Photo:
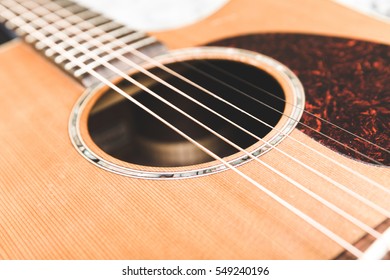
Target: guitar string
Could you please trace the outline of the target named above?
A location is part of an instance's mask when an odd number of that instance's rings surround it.
[[[220,98],[214,94],[208,91],[207,93],[225,103],[246,114],[251,117],[267,126],[280,132],[282,132],[267,123],[251,115],[234,105]],[[113,55],[122,61],[136,68],[142,72],[148,75],[153,75],[148,71],[132,61],[123,56],[124,55],[117,55]],[[390,190],[387,189],[369,178],[358,173],[359,172],[351,171],[356,175],[364,179],[378,188],[380,188],[385,192],[390,194]],[[305,144],[300,142],[289,135],[283,134],[293,140],[300,144],[325,157],[335,163],[343,167],[340,163],[322,154],[316,150],[310,147]],[[104,44],[87,34],[92,40],[96,42],[105,49],[108,48]],[[196,84],[181,76],[180,78],[193,85],[200,87],[203,91],[207,91],[206,89],[202,88]],[[56,3],[52,3],[62,9],[65,9]],[[53,11],[47,8],[45,9],[53,14]],[[166,82],[160,79],[159,79],[160,84]],[[154,75],[154,79],[159,78]],[[74,37],[81,36],[80,34]],[[108,49],[109,52],[113,50]],[[177,76],[181,74],[176,73]],[[177,88],[173,90],[178,91]],[[65,20],[62,17],[61,20]],[[166,86],[170,86],[165,83]],[[84,19],[78,17],[82,20]],[[350,171],[352,170],[347,170]]]
[[[253,179],[248,176],[214,153],[209,150],[177,128],[173,125],[138,101],[92,69],[88,69],[88,72],[93,76],[133,103],[153,116],[185,138],[192,143],[236,173],[244,179],[257,187],[277,202],[305,221],[349,252],[356,257],[360,258],[364,255],[363,252],[318,222],[278,196]],[[9,22],[42,42],[55,50],[71,61],[74,61],[81,68],[85,67],[88,65],[78,61],[76,57],[69,55],[65,49],[60,47],[55,43],[47,38],[42,32],[38,31],[17,15],[8,11],[14,16]]]
[[[87,49],[87,51],[88,51],[88,50]]]
[[[377,211],[385,216],[390,218],[390,212],[386,210],[366,199],[362,197],[350,190],[346,187],[336,182],[330,178],[319,172],[310,167],[284,152],[276,147],[273,147],[277,150],[308,169],[314,171],[314,173],[328,181],[336,185],[338,188],[343,190],[350,194],[354,197]],[[181,90],[180,93],[184,95],[192,101],[213,113],[214,114],[240,129],[258,140],[270,145],[270,144],[252,133],[243,128],[239,126],[235,123],[214,111],[209,108],[196,100],[194,100],[183,92]],[[174,90],[179,91],[169,84],[157,77],[152,74],[152,78],[156,79],[158,81]],[[112,69],[113,67],[112,64],[110,69],[118,74],[128,80],[128,76],[123,72],[118,69]],[[92,43],[95,39],[88,36],[87,34],[88,38],[82,38]],[[89,50],[84,48],[83,52],[91,56]],[[58,34],[65,36],[57,29],[56,29]],[[101,60],[103,60],[96,55],[94,56]],[[100,46],[101,42],[97,41]],[[129,80],[130,83],[134,81]],[[68,38],[62,38],[64,40]],[[75,37],[80,36],[79,34]],[[272,168],[271,166],[267,168]],[[134,65],[135,67],[138,65]],[[278,175],[282,176],[281,174]]]
[[[316,133],[321,135],[321,136],[325,137],[351,151],[354,153],[358,154],[374,163],[378,164],[379,165],[383,165],[382,163],[357,150],[356,150],[349,146],[315,129],[303,123],[298,120],[296,120],[291,117],[286,115],[282,112],[278,111],[280,113],[291,119],[296,122],[299,123],[304,126]],[[62,9],[66,11],[66,7],[64,7],[54,2],[53,4],[56,5]],[[83,7],[76,3],[66,0],[67,2],[72,3],[76,6]],[[277,110],[274,108],[266,104],[262,104],[274,110]],[[136,53],[138,54],[132,53],[138,57],[142,56],[138,53]],[[42,6],[52,5],[51,4],[53,3],[47,3]],[[331,125],[338,126],[334,124],[328,121],[328,123],[333,124]],[[369,143],[369,141],[368,140],[361,137],[363,139]],[[262,103],[261,101],[257,100],[258,103]],[[176,73],[178,75],[177,77],[181,76],[180,74]],[[139,51],[135,50],[133,52],[138,52]],[[307,113],[310,113],[305,110],[303,110]],[[144,56],[142,58],[146,60]],[[184,80],[183,77],[179,77]],[[352,134],[354,133],[350,132],[348,133]],[[158,66],[155,64],[157,67],[161,67],[159,66]],[[147,58],[151,59],[150,57]],[[166,69],[163,70],[167,71]],[[355,135],[358,137],[360,136]],[[150,62],[152,61],[147,61]]]
[[[248,85],[262,92],[291,106],[304,111],[307,114],[319,120],[335,127],[350,135],[368,143],[371,145],[376,147],[387,153],[390,153],[390,151],[386,149],[386,148],[379,145],[352,132],[351,132],[344,128],[325,119],[298,106],[278,96],[273,93],[254,84],[248,81],[221,68],[206,61],[202,61],[200,62],[206,64],[209,66],[222,73]],[[208,73],[202,72],[206,75],[208,75]]]
[[[348,216],[345,216],[345,213],[343,213],[342,212],[340,213],[340,212],[338,212],[339,214],[342,215],[344,218],[348,219]],[[339,210],[334,208],[334,207],[332,207],[332,205],[330,206],[330,208],[333,208],[333,210],[337,212]],[[361,226],[366,227],[362,229],[367,229],[366,225],[359,224]],[[123,77],[126,78],[126,76],[123,76],[123,75],[127,75],[122,72],[122,73],[119,73],[119,74],[122,74]],[[297,186],[297,187],[300,187],[301,190],[302,190],[302,186]],[[291,180],[289,180],[290,181],[290,183],[293,183],[294,184],[294,182],[291,182]],[[356,225],[356,220],[354,222],[355,225]],[[281,175],[283,177],[284,176],[279,173],[279,175]],[[274,172],[277,172],[277,171],[273,170]],[[324,204],[324,201],[322,201],[322,203]],[[247,155],[252,156],[250,154]],[[351,218],[349,218],[349,220],[351,220]],[[237,146],[236,147],[238,150],[239,148],[237,148]],[[78,45],[81,45],[77,43]],[[323,198],[320,198],[320,200]],[[328,204],[328,207],[329,207],[329,204]],[[287,178],[288,181],[288,178]],[[374,232],[375,235],[375,232]],[[87,51],[88,52],[88,50]],[[219,136],[220,137],[220,135]],[[226,141],[226,139],[225,140]],[[57,30],[58,31],[58,30]],[[98,57],[99,58],[99,57]],[[112,70],[112,69],[111,69]],[[115,70],[115,69],[114,69]],[[231,144],[231,143],[230,143]],[[245,151],[244,151],[245,152]],[[286,178],[285,178],[286,179]],[[313,196],[312,196],[313,197]],[[318,199],[317,200],[318,200]],[[321,202],[321,201],[320,201]],[[326,202],[325,202],[326,203]],[[358,222],[359,223],[359,222]]]
[[[334,141],[355,153],[361,154],[361,156],[365,157],[378,164],[381,165],[381,163],[370,158],[363,154],[358,151],[355,150],[343,143],[339,142],[336,140],[332,138],[327,135],[317,131],[311,127],[304,124],[301,125],[303,125],[327,138],[332,139],[330,140]],[[47,3],[43,5],[44,6],[51,5],[53,4],[61,8],[61,10],[66,10],[67,7],[68,9],[68,6],[62,6],[54,2],[49,2],[48,4],[46,1],[42,1]],[[65,0],[65,2],[69,4],[70,6],[71,7],[76,6],[81,8],[83,7],[73,2]],[[78,12],[80,13],[84,13],[85,11],[86,10],[82,10]],[[292,117],[287,116],[287,117],[291,118]],[[275,109],[273,108],[271,107],[271,109]],[[73,15],[76,16],[77,18],[77,15]],[[293,120],[296,121],[298,120]]]
[[[44,6],[55,5],[59,7],[60,7],[59,11],[67,11],[65,10],[69,7],[67,6],[64,7],[56,3],[50,2],[43,5]],[[64,1],[67,3],[72,4],[74,4],[69,6],[71,7],[76,6],[81,7],[83,6],[79,6],[79,5],[67,0]],[[342,145],[356,153],[359,153],[359,151],[354,150],[344,144],[339,142],[340,145]],[[369,158],[370,160],[379,164],[380,165],[382,165],[383,164],[371,158]],[[332,140],[332,141],[336,141],[336,140],[331,138],[327,135],[323,134],[323,136],[328,138]],[[96,29],[100,29],[97,27],[92,25],[92,27],[94,27],[91,31]],[[77,17],[77,15],[75,15],[71,14],[72,17]],[[308,126],[308,128],[315,131],[313,128],[312,128]],[[109,53],[108,57],[112,58],[112,57]],[[362,154],[361,154],[362,156],[367,157],[366,155]],[[52,10],[48,9],[50,12],[54,12]],[[82,13],[85,11],[83,10],[80,12]],[[81,17],[78,18],[82,19]],[[318,134],[319,132],[316,131]],[[145,59],[145,57],[142,58]],[[47,1],[42,1],[45,2]],[[151,59],[150,57],[149,59]],[[272,109],[274,109],[273,107]],[[294,121],[296,121],[295,119]],[[305,125],[304,123],[303,125]]]
[[[87,49],[87,51],[88,51],[88,50]],[[123,74],[124,74],[124,73],[123,72]]]
[[[379,238],[378,232],[372,231],[372,229],[359,221],[347,213],[306,188],[294,180],[283,174],[279,171],[262,161],[223,136],[197,120],[185,112],[164,99],[135,80],[131,78],[126,74],[107,62],[104,62],[103,65],[109,69],[135,85],[146,91],[153,96],[179,112],[199,125],[206,129],[213,134],[238,150],[244,153],[251,158],[265,166],[269,169],[294,185],[302,191],[306,193],[318,201],[361,228],[374,236],[374,237]],[[81,45],[71,40],[71,45],[74,47],[79,49],[89,55],[93,59],[97,61],[101,62],[99,57],[90,53],[87,49],[80,47]],[[58,36],[56,33],[53,35],[61,39],[65,40],[72,39],[65,35],[63,37],[61,31]],[[232,122],[224,117],[218,114],[218,116],[227,121],[237,126],[237,125]],[[49,29],[55,29],[58,33],[58,29],[54,28]],[[390,217],[389,213],[385,213],[389,216]]]
[[[165,66],[161,65],[162,64],[158,65],[157,62],[151,62],[154,60],[149,57],[145,56],[140,52],[135,49],[130,50],[125,46],[126,50],[128,50],[134,54],[139,57],[141,57],[146,60],[153,63],[158,67],[159,67],[169,72],[170,68],[165,68]],[[356,153],[360,153],[358,151],[354,150],[342,143],[338,143],[340,144],[351,150]],[[369,179],[372,184],[376,185],[376,187],[380,187],[378,183],[377,185],[373,180]],[[364,179],[363,176],[357,173],[352,171],[354,174]],[[180,78],[184,80],[183,77],[179,77],[181,75],[177,73],[176,72],[176,76]],[[382,163],[378,162],[373,159],[370,159],[375,162],[376,162],[380,165],[382,165]],[[65,10],[63,7],[55,3],[55,5],[56,5],[62,9]],[[384,191],[390,193],[390,191],[385,188],[383,188]],[[335,141],[337,140],[335,140],[324,134],[324,136]],[[338,162],[333,160],[335,164],[341,165]],[[98,27],[93,26],[94,28],[92,29],[98,29]],[[203,89],[202,90],[206,92],[208,90]],[[319,152],[313,149],[313,151],[319,153]],[[113,57],[109,55],[107,55],[111,58]],[[170,72],[170,73],[174,75],[174,73]],[[313,128],[309,127],[309,128],[313,130]],[[285,136],[289,137],[289,134]],[[363,153],[362,156],[366,156]],[[119,44],[122,46],[123,43]],[[346,168],[342,166],[341,166],[339,167]],[[320,132],[315,131],[318,133]],[[196,86],[193,84],[192,84],[192,85]],[[197,87],[200,88],[200,86]]]
[[[233,86],[203,71],[196,67],[192,66],[187,63],[182,63],[192,69],[203,75],[220,83],[221,84],[234,90],[238,93],[262,105],[267,107],[274,111],[283,115],[290,119],[315,132],[320,135],[325,137],[355,153],[369,160],[373,163],[375,163],[381,166],[384,166],[384,164],[361,152],[331,137],[320,131],[319,131],[312,127],[302,122],[297,120],[290,116],[285,114],[281,111],[264,102],[253,97]],[[258,88],[264,93],[269,92],[264,89]],[[297,108],[299,107],[294,106]]]

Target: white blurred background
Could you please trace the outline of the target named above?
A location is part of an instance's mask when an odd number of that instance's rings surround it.
[[[125,1],[121,0],[76,0],[76,1],[105,14],[137,30],[145,30],[149,31],[175,28],[186,25],[201,19],[212,13],[229,1],[227,0],[129,0]]]
[[[198,20],[211,14],[230,0],[129,0],[125,1],[121,0],[76,0],[87,6],[103,13],[116,20],[126,24],[134,29],[151,31],[175,28],[189,24]],[[350,7],[359,10],[372,16],[387,20],[390,20],[390,0],[337,0],[337,1]]]

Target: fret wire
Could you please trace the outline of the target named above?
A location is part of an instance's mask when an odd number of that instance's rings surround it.
[[[316,221],[292,205],[282,199],[259,183],[254,180],[247,175],[243,173],[233,166],[221,158],[217,155],[208,150],[200,144],[188,136],[161,117],[137,101],[130,96],[123,92],[113,84],[106,79],[99,75],[97,72],[91,71],[91,73],[98,78],[103,81],[116,90],[125,97],[133,102],[140,107],[148,112],[179,133],[184,137],[195,144],[208,153],[235,172],[244,178],[244,179],[253,184],[262,190],[268,195],[274,199],[288,209],[309,223],[317,229],[342,246],[358,257],[362,256],[362,252],[351,244],[334,233],[321,224]],[[47,42],[46,38],[41,39],[45,42]],[[48,44],[52,44],[52,42],[48,42]],[[66,51],[63,55],[67,55]],[[25,27],[28,29],[28,25]],[[81,62],[80,65],[84,65]],[[40,38],[39,36],[36,37]]]
[[[368,177],[363,176],[357,172],[354,171],[350,169],[348,169],[349,171],[363,179],[367,180],[368,181],[373,184],[379,188],[383,189],[384,190],[381,185],[372,180],[367,178]],[[152,60],[150,58],[135,50],[131,50],[133,51],[140,55],[148,61]],[[331,160],[333,159],[328,158],[326,159],[328,159],[337,164],[338,163]],[[340,165],[340,167],[345,168],[347,167]],[[161,67],[160,64],[159,66]]]
[[[42,4],[47,4],[49,2],[55,3],[55,4],[60,6],[64,8],[64,7],[75,6],[73,5],[83,6],[77,3],[78,2],[71,0],[73,1],[67,0],[36,0]]]
[[[78,35],[70,32],[68,31],[70,30],[65,30],[67,31],[62,31],[62,33],[68,36],[73,39],[79,43],[80,43],[84,40],[82,38],[76,37],[74,36]],[[54,41],[54,40],[58,40],[58,38],[55,34],[51,34],[50,36],[46,36],[50,39]],[[69,46],[69,44],[65,41],[59,40],[60,41],[59,45],[64,46]]]
[[[33,13],[41,17],[46,16],[50,16],[51,13],[49,11],[42,7],[38,5],[39,6],[33,7],[32,7],[28,10],[35,12]]]
[[[93,32],[96,32],[96,35],[104,33],[104,32],[109,33],[118,29],[122,29],[126,30],[127,28],[130,32],[130,29],[120,24],[113,22],[102,16],[95,17],[102,21],[109,21],[107,22],[106,22],[98,28],[88,20],[86,21],[81,21],[79,25],[78,23],[76,27],[89,28],[93,27]],[[69,18],[68,15],[73,16],[69,11],[70,10],[63,9],[64,16],[64,20],[66,20]],[[56,3],[48,3],[48,6],[54,7],[52,6]],[[58,23],[56,20],[56,24]],[[115,37],[113,34],[111,35]],[[58,12],[58,10],[55,11]]]
[[[97,34],[101,34],[105,32],[107,33],[111,33],[110,29],[113,29],[114,33],[116,30],[116,28],[123,29],[125,30],[127,28],[122,25],[114,24],[112,22],[108,22],[98,28],[95,27],[97,26],[93,26],[93,31],[96,32],[96,36]],[[87,21],[81,21],[83,25],[87,28],[91,26],[91,24]],[[66,21],[66,16],[71,13],[68,12],[70,11],[64,11],[63,15],[64,15]],[[50,3],[49,1],[49,6],[53,7],[53,4],[55,3]],[[107,38],[108,37],[106,34],[102,34]],[[65,23],[65,27],[67,25],[69,25],[69,23]],[[99,39],[102,39],[103,35],[102,37],[97,38]],[[111,35],[115,37],[112,33]],[[79,33],[77,32],[75,31],[75,33]],[[105,17],[104,20],[106,20]],[[91,30],[88,31],[91,32]]]
[[[363,179],[371,181],[369,182],[377,186],[378,187],[382,188],[381,189],[386,191],[386,189],[383,189],[382,186],[368,178],[352,170],[347,170],[362,178]],[[340,166],[344,168],[346,167]],[[139,54],[142,55],[142,53]],[[329,160],[331,160],[330,158]],[[147,60],[147,57],[146,58]],[[337,162],[336,163],[337,165]]]
[[[73,5],[66,7],[61,8],[63,9],[58,9],[58,11],[55,11],[56,14],[62,17],[66,17],[64,16],[66,15],[64,11],[66,9],[70,11],[72,14],[72,10],[71,6],[76,6],[77,4]],[[50,3],[48,4],[52,4],[54,3]]]
[[[88,11],[84,11],[78,14],[73,14],[73,15],[68,17],[64,17],[64,21],[65,20],[73,24],[77,24],[84,21],[88,21],[90,19],[98,16],[99,14],[92,12]]]
[[[141,34],[131,34],[125,37],[121,38],[121,40],[122,42],[127,44],[134,41],[139,39],[143,37],[143,36],[142,32]],[[91,51],[87,44],[85,47],[95,54],[100,56],[101,54],[106,53],[107,53],[107,51],[102,49],[95,46],[93,46],[97,49],[92,50]],[[113,49],[118,44],[114,41],[111,42],[106,44],[107,48]],[[89,56],[86,54],[82,55],[84,56],[77,58],[83,62],[87,60],[85,59]],[[68,63],[72,65],[72,67],[77,65],[73,62]],[[128,50],[124,52],[124,53],[128,52]],[[87,43],[91,44],[90,42]],[[104,42],[105,41],[101,42],[104,43]],[[137,44],[137,43],[138,42],[134,43]],[[142,41],[137,41],[140,42]]]
[[[53,22],[57,22],[55,23],[63,30],[68,26],[66,22],[64,20],[60,20],[56,21],[55,17],[51,14],[49,15],[48,16],[47,14],[46,19],[49,21],[53,23]]]
[[[85,21],[80,20],[76,25],[77,26],[74,25],[65,18],[64,19],[56,21],[54,22],[57,24],[63,24],[64,29],[61,31],[66,32],[71,31],[75,34],[81,33],[80,32],[77,28],[79,27],[79,24],[83,24],[82,29],[85,29],[90,28],[90,25],[85,24]],[[94,36],[100,35],[105,33],[105,30],[108,30],[113,27],[111,22],[107,22],[102,25],[99,26],[99,29],[96,28],[94,31],[88,30],[84,32],[90,32]],[[120,27],[123,28],[123,27],[124,26]]]
[[[76,3],[73,4],[75,5],[71,5],[65,8],[63,9],[65,9],[71,13],[74,14],[79,13],[86,10],[86,8]]]
[[[34,3],[26,1],[21,1],[20,5],[28,9],[28,10],[37,5],[35,4],[37,3]]]
[[[147,46],[152,44],[152,43],[156,42],[156,39],[152,37],[148,37],[144,39],[139,41],[131,45],[136,49],[140,49]],[[102,64],[97,61],[94,61],[92,64],[83,69],[81,68],[74,73],[75,77],[80,77],[88,72],[88,69],[93,69],[96,67],[101,65]],[[116,52],[122,53],[122,52],[126,53],[126,49],[121,49]],[[105,58],[111,58],[111,56],[115,56],[115,54],[113,54],[108,57]]]
[[[54,3],[63,7],[69,6],[77,4],[75,1],[63,0],[36,0],[40,3],[44,2],[47,3],[47,2]]]
[[[57,19],[60,18],[50,20],[50,21],[59,25],[63,25],[68,26],[75,24],[76,24],[83,21],[83,19],[76,16],[72,14],[73,15],[67,18],[61,17],[63,18]],[[30,11],[38,16],[43,18],[44,17],[47,21],[48,19],[48,17],[52,17],[56,18],[54,13],[55,12],[48,12],[44,7],[37,5],[36,6],[31,8]]]
[[[143,37],[142,33],[134,33],[120,39],[125,43],[129,43],[139,39]],[[138,48],[143,47],[151,43],[157,41],[154,39],[146,38],[143,40],[138,41],[134,43],[133,43],[135,48]],[[87,44],[85,47],[95,54],[99,55],[104,53],[107,52],[95,46],[92,46],[96,48],[93,50],[91,50],[91,44]],[[105,45],[107,45],[107,47],[113,48],[117,45],[115,42],[111,42]],[[73,49],[69,51],[71,54],[75,54],[79,52],[77,49]],[[84,55],[78,58],[79,59],[83,62],[87,59],[83,59],[83,57],[89,58],[88,57],[88,56],[84,54]],[[128,53],[127,49],[126,51],[120,52],[121,54]],[[107,55],[107,57],[111,59],[113,55]],[[77,66],[73,63],[71,62],[69,63],[73,66]],[[62,60],[57,61],[62,63]]]
[[[89,20],[88,22],[95,26],[99,26],[104,24],[110,21],[112,21],[106,17],[102,15],[101,15],[97,17]],[[86,23],[84,22],[80,23],[82,24],[82,25]]]
[[[16,6],[13,8],[13,13],[14,11],[17,15],[21,16],[19,15],[25,13],[25,12],[22,7],[18,6]],[[32,16],[31,14],[30,17]]]
[[[107,33],[113,30],[117,29],[121,27],[123,27],[123,25],[115,22],[109,22],[104,24],[100,26],[99,27],[99,28],[102,32]],[[96,32],[99,32],[97,29]]]
[[[104,50],[95,47],[96,48],[90,51],[92,51],[99,56],[105,52]],[[56,63],[61,63],[66,59],[60,56],[59,56],[57,61],[57,57],[55,60]],[[106,47],[112,48],[116,46],[115,42],[110,42],[106,44],[108,46]],[[79,50],[75,49],[73,49],[68,52],[72,55],[73,55],[79,52]],[[91,49],[91,47],[94,47],[90,43],[86,45],[86,48]],[[133,41],[134,41],[133,37],[131,40],[124,40],[125,43],[129,43]],[[81,57],[79,57],[79,61],[80,59],[83,63],[85,60]],[[122,53],[125,53],[129,51],[126,51]]]
[[[37,0],[41,5],[54,4],[52,5],[60,6],[62,8],[66,8],[75,5],[80,5],[74,1],[62,0]]]
[[[69,13],[69,10],[65,9],[67,7],[65,6],[60,8],[60,9],[56,8],[58,5],[58,3],[54,3],[57,1],[48,1],[50,2],[44,1],[40,1],[46,3],[42,4],[53,13],[60,16],[65,20],[70,17],[74,17],[75,16],[73,13]],[[84,17],[78,24],[82,24],[86,20],[96,25],[103,23],[105,23],[111,20],[98,13],[87,10],[85,10],[91,13],[93,13],[91,17],[88,17],[88,19]],[[71,3],[73,2],[66,1],[62,1],[67,3]],[[79,5],[73,3],[72,5],[68,5],[68,6]],[[81,17],[81,14],[77,14],[78,17]]]
[[[82,47],[82,46],[81,45],[81,47]]]
[[[127,36],[121,38],[121,41],[125,43],[129,43],[142,38],[145,35],[142,33],[133,32],[135,33],[132,33]],[[109,48],[113,48],[117,46],[117,42],[115,41],[110,41],[105,45]],[[93,47],[97,47],[89,41],[86,42],[88,43],[82,45],[89,49]],[[62,63],[62,62],[67,59],[59,55],[58,60],[56,57],[55,62],[58,63]],[[72,56],[80,51],[75,48],[69,51],[69,52]],[[107,37],[106,40],[98,40],[103,43],[107,40],[108,41],[109,40],[107,36],[109,35],[105,34],[104,38]],[[106,52],[105,51],[99,48],[97,48],[100,53]]]
[[[300,184],[289,178],[283,177],[284,178],[287,180],[291,182],[302,190],[303,186],[300,185]],[[232,145],[232,144],[233,143],[219,135],[217,132],[216,136],[218,134],[218,136],[226,142]],[[315,193],[313,197],[317,197],[317,199],[323,203],[324,203],[321,197],[318,198],[318,197]],[[370,231],[370,235],[371,234],[374,236],[378,236],[375,234],[379,234],[380,233],[375,233],[375,231]],[[352,218],[349,216],[350,217],[349,220],[350,221],[354,220],[356,223],[356,219]],[[360,226],[366,227],[365,228],[365,230],[367,230],[367,226],[364,225],[364,224]],[[126,75],[122,72],[124,78],[126,78]],[[274,172],[278,172],[276,170],[271,168]],[[113,69],[110,67],[109,68],[114,71],[116,68]],[[257,158],[253,158],[258,161],[260,160]],[[253,157],[253,155],[249,154],[247,155]],[[107,68],[110,65],[108,65],[105,64]],[[115,71],[116,72],[119,74],[120,74],[120,69],[119,72]],[[198,122],[199,121],[194,120],[197,124]],[[176,109],[177,109],[175,106],[171,106]],[[304,191],[307,193],[311,191]],[[96,56],[94,59],[98,59]],[[157,94],[157,96],[156,97],[160,99]],[[188,116],[184,113],[182,113],[186,116]],[[270,168],[268,165],[265,165],[269,168]],[[348,216],[345,212],[343,213]],[[260,162],[260,163],[264,164],[265,163]],[[330,208],[329,204],[325,204],[329,206]],[[92,56],[93,59],[93,54],[91,54]],[[335,209],[333,208],[331,207],[331,209]],[[359,220],[357,223],[359,224]],[[192,117],[189,118],[193,119]],[[166,103],[169,104],[169,103],[170,102]],[[181,111],[180,111],[181,113],[183,112]],[[208,128],[206,127],[205,127],[206,129]],[[235,146],[234,143],[233,146]],[[278,173],[279,175],[281,174],[279,173]]]
[[[36,30],[40,30],[43,34],[49,38],[54,41],[61,41],[61,39],[58,39],[54,34],[49,31],[45,30],[42,30],[40,23],[41,24],[46,22],[41,18],[38,19],[34,21],[36,22],[33,22],[30,21],[31,24],[35,26]],[[64,29],[60,31],[68,36],[74,36],[74,30],[73,30]],[[23,13],[21,16],[24,17]],[[37,20],[38,21],[40,22],[37,23]]]
[[[101,41],[105,38],[112,40],[113,35],[115,37],[112,33],[117,32],[118,28],[119,29],[129,30],[127,33],[131,31],[122,25],[114,24],[109,21],[98,27],[94,26],[88,21],[82,21],[82,24],[87,28],[94,27],[87,32],[93,35],[90,36],[94,36],[92,31],[95,31],[95,35],[100,34],[97,38]],[[73,74],[76,78],[80,78],[87,73],[83,69],[79,69],[71,62],[66,63],[66,59],[61,56],[54,59],[58,63],[65,63],[64,67],[67,71],[73,72]],[[125,43],[131,42],[130,38],[134,40],[141,38],[145,34],[137,32],[134,32],[122,38],[117,38],[114,40],[120,40]],[[139,42],[133,43],[133,48],[141,48],[153,43],[157,40],[147,38]],[[90,58],[85,57],[85,61],[83,58],[83,62],[87,62],[91,63],[90,68],[93,69],[101,65],[95,61],[88,59]],[[113,60],[115,56],[108,54],[103,57],[107,61]],[[63,15],[66,20],[67,14],[69,14],[69,11],[64,11]],[[121,30],[120,33],[127,34]],[[49,50],[49,54],[53,54]],[[123,54],[127,53],[125,50]],[[103,20],[107,20],[104,17]],[[66,26],[65,29],[69,29]],[[115,44],[109,44],[112,45],[117,45]],[[120,54],[122,54],[121,50]],[[68,23],[64,24],[67,25]]]
[[[99,28],[95,28],[98,26],[94,26],[89,24],[89,22],[85,22],[81,23],[83,24],[85,29],[91,28],[91,26],[95,27],[94,28],[92,31],[92,29],[88,30],[88,32],[95,35],[95,36],[98,35],[108,33],[104,31],[106,30],[110,30],[108,29],[112,28],[112,23],[113,22],[109,21],[101,25],[99,25]],[[122,25],[120,26],[122,26],[121,28],[124,26]]]
[[[141,32],[137,32],[132,30],[125,26],[124,26],[120,28],[106,33],[112,36],[112,37],[120,39],[125,36],[136,33],[140,33],[141,35]],[[145,35],[144,33],[143,36]]]
[[[373,208],[377,210],[379,209],[377,208]],[[390,215],[388,213],[387,211],[387,215]],[[356,199],[356,196],[355,197]],[[362,200],[361,199],[361,201],[362,201]],[[385,212],[386,212],[386,211],[385,210]]]
[[[73,3],[74,4],[64,7],[62,7],[56,10],[57,9],[47,9],[49,10],[53,13],[50,15],[55,14],[63,19],[64,19],[66,15],[70,15],[73,16],[82,12],[87,11],[86,8],[80,7],[80,5]],[[35,13],[36,10],[39,14],[40,7],[42,10],[42,5],[46,6],[47,5],[54,8],[55,7],[55,3],[45,1],[45,3],[40,5],[39,3],[35,3],[35,5],[32,5],[30,9],[32,11],[33,9]],[[64,12],[66,9],[67,13],[65,15]]]
[[[217,133],[215,134],[226,142],[232,145],[235,145],[230,143],[233,143],[231,142],[222,136]],[[125,74],[122,72],[123,77],[127,79]],[[158,95],[153,95],[161,100],[161,97],[158,97]],[[187,116],[187,114],[186,114],[179,109],[180,112]],[[375,230],[374,232],[374,236],[378,236],[375,234],[377,234],[381,235],[379,233],[375,233]],[[173,105],[169,105],[173,108],[178,109]],[[112,67],[109,67],[110,69],[114,71],[115,70],[115,67],[113,70]],[[164,103],[169,104],[171,103],[164,101]],[[289,179],[286,179],[291,182],[292,181],[289,177]],[[119,75],[120,73],[120,69],[118,72],[116,71]],[[249,154],[247,155],[253,157],[253,155]],[[295,185],[299,185],[296,181],[295,184]],[[199,122],[195,120],[194,120],[197,124]],[[259,160],[260,159],[254,158],[255,160]],[[97,59],[99,58],[95,58],[93,59]],[[106,65],[107,67],[110,65]],[[194,118],[189,117],[192,119]],[[214,130],[213,133],[215,133]],[[80,47],[82,47],[81,45]],[[163,102],[163,99],[162,100]]]
[[[119,24],[108,21],[104,24],[98,28],[92,25],[96,32],[93,36],[99,35],[98,39],[101,41],[104,38],[112,38],[113,34],[112,33],[118,30],[117,28],[126,30],[126,27],[122,26]],[[74,29],[77,29],[77,27],[71,25],[69,21],[68,21],[70,13],[69,10],[64,10],[63,15],[64,19],[59,21],[54,20],[57,25],[59,22],[63,23],[64,30],[67,34]],[[77,71],[73,74],[77,77],[80,77],[87,72],[81,70],[73,69],[78,67],[73,63],[69,62],[64,65],[66,71],[73,70]],[[135,33],[120,39],[124,43],[132,42],[131,41],[142,37],[143,33]],[[155,40],[153,39],[146,40],[140,42],[133,47],[143,47]],[[59,55],[59,57],[54,59],[56,63],[64,63],[67,59]],[[114,58],[113,55],[106,54],[103,58],[108,61]],[[87,28],[91,26],[91,23],[87,21],[81,21],[84,26],[83,27]],[[49,49],[46,52],[48,55],[50,57],[54,55],[53,51]],[[92,61],[91,69],[100,65],[94,61]],[[81,61],[84,62],[88,60],[89,58],[85,56],[81,56]],[[52,3],[49,3],[51,8],[51,11],[53,11],[53,7]],[[77,50],[72,54],[77,56]],[[79,30],[74,30],[74,33],[77,34]],[[44,17],[48,17],[45,13]],[[101,50],[100,53],[104,53]],[[117,45],[115,44],[109,44],[112,45]],[[111,29],[112,31],[108,31]],[[121,34],[123,31],[121,30]]]

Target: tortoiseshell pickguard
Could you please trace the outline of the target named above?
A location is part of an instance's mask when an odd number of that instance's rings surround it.
[[[313,35],[290,33],[267,33],[248,35],[230,38],[211,43],[210,45],[232,47],[255,51],[269,56],[283,63],[296,73],[305,88],[306,98],[305,112],[297,128],[324,145],[340,153],[361,161],[388,166],[390,162],[390,155],[388,151],[390,147],[389,137],[390,115],[390,46],[376,43],[352,39]],[[351,133],[346,132],[337,127],[344,129]],[[376,144],[371,144],[365,140]]]

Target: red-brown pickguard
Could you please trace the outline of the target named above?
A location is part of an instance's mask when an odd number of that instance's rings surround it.
[[[388,150],[390,145],[389,137],[390,119],[389,105],[390,97],[390,46],[363,41],[333,37],[298,34],[274,33],[256,34],[230,38],[212,43],[211,45],[236,47],[262,53],[281,61],[297,74],[303,84],[306,94],[306,104],[305,109],[309,112],[376,144]],[[298,128],[324,145],[345,155],[367,162],[374,163],[374,162],[316,132],[320,132],[352,148],[385,165],[390,165],[390,154],[371,144],[341,130],[307,113],[304,113]]]

